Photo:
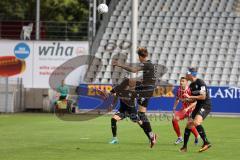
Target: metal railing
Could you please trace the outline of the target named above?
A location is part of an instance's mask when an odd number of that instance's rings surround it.
[[[12,78],[0,77],[0,113],[15,112],[23,111],[24,110],[23,105],[24,101],[23,97],[24,97],[23,87],[22,80],[21,78]]]
[[[40,40],[70,40],[83,41],[87,41],[88,39],[88,21],[82,22],[66,22],[46,21],[41,21],[40,24]],[[23,26],[27,26],[28,24],[33,23],[33,26],[31,34],[31,40],[35,40],[35,22],[33,21],[0,21],[0,39],[12,39],[19,40],[21,35],[22,29]]]

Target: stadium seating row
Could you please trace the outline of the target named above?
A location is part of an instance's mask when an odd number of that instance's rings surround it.
[[[240,14],[234,10],[235,0],[139,0],[139,13],[138,46],[147,47],[149,51],[151,60],[155,63],[164,65],[168,68],[168,72],[160,79],[176,84],[181,76],[184,76],[189,66],[198,67],[199,77],[204,79],[210,85],[240,85],[240,40],[239,36],[240,30]],[[123,77],[128,74],[117,68],[112,68],[111,61],[113,57],[125,62],[130,62],[130,49],[129,44],[131,37],[131,1],[125,0],[119,0],[115,10],[111,16],[104,34],[101,40],[97,51],[96,56],[102,59],[102,63],[97,62],[92,65],[86,79],[90,82],[96,78],[95,83],[105,83],[120,82]],[[128,42],[127,47],[121,46],[123,42]],[[114,48],[110,47],[114,44]]]

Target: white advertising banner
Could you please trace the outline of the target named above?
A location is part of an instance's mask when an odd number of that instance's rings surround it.
[[[0,76],[6,75],[7,73],[14,77],[22,77],[23,81],[24,87],[29,88],[49,88],[49,77],[54,70],[61,65],[71,59],[77,56],[84,55],[88,55],[88,42],[64,41],[26,41],[0,40]],[[73,85],[78,85],[81,78],[85,71],[86,67],[82,66],[74,70],[66,79],[66,83]],[[15,73],[18,67],[19,71],[18,73]],[[17,60],[11,58],[13,57]]]

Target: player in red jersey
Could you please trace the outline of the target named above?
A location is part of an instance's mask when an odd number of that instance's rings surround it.
[[[178,138],[175,142],[175,144],[179,144],[179,143],[183,142],[183,137],[182,139],[181,133],[178,122],[180,120],[184,120],[185,118],[189,118],[196,104],[196,102],[191,103],[183,101],[183,99],[187,98],[184,95],[186,94],[191,95],[191,91],[188,85],[188,82],[186,78],[185,77],[181,77],[180,82],[180,87],[178,88],[176,98],[173,109],[173,117],[172,121],[173,127],[178,137]],[[191,130],[195,137],[195,142],[193,143],[197,144],[198,142],[198,133],[195,127],[191,127],[193,128]],[[180,101],[182,101],[182,106],[180,110],[178,111],[176,111],[176,108]]]

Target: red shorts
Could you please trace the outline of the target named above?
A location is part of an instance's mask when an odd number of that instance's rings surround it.
[[[181,120],[182,120],[189,117],[190,116],[190,112],[183,113],[185,112],[182,110],[178,110],[180,111],[175,111],[175,115],[174,113],[175,117],[178,117],[180,121]]]

